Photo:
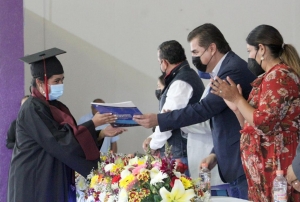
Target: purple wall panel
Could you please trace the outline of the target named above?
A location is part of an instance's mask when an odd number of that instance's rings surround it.
[[[10,124],[17,116],[20,105],[20,101],[24,95],[24,64],[17,59],[24,55],[23,26],[23,1],[17,0],[1,0],[0,3],[0,180],[1,178],[0,187],[0,202],[6,202],[8,173],[12,151],[6,148],[6,133]]]

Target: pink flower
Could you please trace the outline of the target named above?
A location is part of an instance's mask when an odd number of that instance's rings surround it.
[[[159,169],[160,169],[161,165],[161,162],[157,161],[156,161],[153,163],[152,164],[153,169],[155,167]]]
[[[146,164],[143,164],[137,167],[132,170],[132,174],[135,175],[139,174],[141,169],[146,168]]]

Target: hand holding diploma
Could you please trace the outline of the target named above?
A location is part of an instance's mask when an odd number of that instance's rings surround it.
[[[133,120],[142,126],[146,128],[151,128],[158,125],[158,123],[157,114],[146,114],[142,115],[135,115],[133,116]]]

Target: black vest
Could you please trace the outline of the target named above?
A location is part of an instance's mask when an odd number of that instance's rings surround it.
[[[161,111],[163,106],[165,103],[167,95],[167,93],[172,83],[178,80],[180,80],[190,84],[193,89],[193,94],[191,98],[189,100],[188,104],[192,104],[200,101],[200,99],[205,88],[203,83],[196,72],[189,66],[188,61],[184,61],[171,71],[171,72],[165,79],[165,87],[162,93],[161,98],[159,104],[159,110]],[[172,152],[173,158],[178,158],[187,157],[187,148],[186,150],[187,143],[187,139],[183,137],[182,137],[180,129],[174,129],[176,130],[172,130],[172,135],[167,141],[170,146],[172,145]],[[164,147],[160,149],[161,156],[165,156],[164,155],[165,148]]]

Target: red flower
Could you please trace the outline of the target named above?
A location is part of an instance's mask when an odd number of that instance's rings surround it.
[[[180,161],[181,160],[177,161],[176,159],[177,164],[176,171],[181,172],[179,173],[184,173],[188,168],[188,166]]]
[[[118,183],[120,181],[121,177],[120,175],[117,175],[113,177],[112,180],[112,185],[114,183]]]
[[[174,175],[171,179],[170,185],[173,189],[174,184],[176,179],[179,179],[175,176]]]

